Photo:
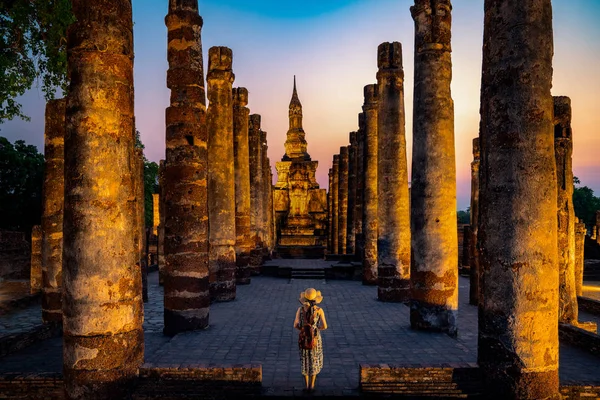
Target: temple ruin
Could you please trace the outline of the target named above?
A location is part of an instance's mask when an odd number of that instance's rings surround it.
[[[450,0],[416,0],[410,10],[415,29],[412,169],[409,184],[404,101],[404,71],[401,42],[383,42],[375,49],[378,72],[364,89],[358,124],[332,156],[327,189],[320,188],[303,127],[303,111],[294,78],[284,156],[276,163],[277,181],[275,185],[260,114],[250,114],[248,88],[233,88],[233,51],[225,46],[210,47],[205,85],[198,0],[170,0],[166,18],[169,102],[165,117],[165,159],[160,161],[157,193],[152,194],[153,221],[145,227],[144,153],[135,140],[132,7],[130,0],[72,1],[76,21],[67,34],[69,87],[64,99],[47,102],[45,120],[45,165],[42,224],[31,231],[30,281],[24,280],[28,302],[40,297],[40,304],[28,304],[42,324],[33,334],[59,340],[24,356],[36,371],[0,373],[0,398],[131,399],[296,396],[290,360],[291,319],[299,288],[306,285],[292,273],[265,277],[267,268],[286,259],[323,270],[323,275],[308,282],[323,286],[332,329],[327,338],[327,356],[350,370],[359,382],[350,389],[348,376],[321,379],[344,396],[385,395],[538,400],[600,397],[600,381],[572,383],[568,375],[579,368],[587,378],[600,369],[596,361],[571,350],[575,345],[599,357],[600,341],[595,324],[578,321],[579,316],[600,315],[600,302],[585,297],[591,255],[600,257],[600,209],[588,237],[585,222],[575,216],[573,200],[573,142],[571,98],[551,94],[553,45],[551,0],[485,0],[479,132],[472,142],[470,224],[457,224],[455,144],[451,46],[452,5]],[[62,370],[38,373],[47,354],[59,351]],[[2,358],[10,345],[21,346],[34,336],[0,335]],[[157,256],[150,263],[148,238],[154,236]],[[281,380],[290,385],[276,392],[265,384]],[[461,266],[457,231],[464,232]]]
[[[327,196],[326,189],[320,189],[315,177],[318,161],[313,161],[307,151],[307,143],[302,124],[302,106],[297,93],[295,77],[293,91],[289,107],[289,128],[285,145],[285,153],[281,160],[276,163],[277,181],[273,188],[273,204],[276,220],[277,242],[276,251],[281,254],[296,254],[308,257],[323,257],[327,243]]]

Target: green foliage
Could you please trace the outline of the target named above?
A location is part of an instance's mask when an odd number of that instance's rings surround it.
[[[595,215],[597,210],[600,210],[600,198],[594,196],[593,190],[586,186],[580,187],[575,186],[573,196],[573,204],[576,216],[585,223],[586,227],[590,228],[591,226],[595,225]],[[579,178],[574,177],[574,185],[580,184]]]
[[[458,224],[470,224],[470,208],[466,208],[468,209],[466,210],[457,211],[457,220]]]
[[[0,123],[18,117],[28,120],[27,116],[23,114],[21,105],[15,99],[31,88],[36,79],[40,80],[46,100],[53,99],[57,87],[66,92],[67,80],[66,30],[74,21],[70,0],[1,0],[0,5],[0,79]]]
[[[157,163],[148,161],[144,154],[144,195],[145,227],[153,227],[153,198],[152,194],[158,192],[158,171],[159,167]],[[141,140],[140,132],[136,129],[135,134],[135,147],[144,150],[145,146]]]
[[[42,191],[44,168],[44,155],[38,152],[36,146],[28,145],[23,140],[17,140],[13,145],[5,137],[0,137],[0,209],[2,213],[0,220],[0,228],[26,232],[30,232],[32,226],[40,224],[42,212]]]
[[[145,223],[146,227],[153,227],[153,198],[152,194],[158,192],[158,171],[159,167],[157,163],[153,162],[149,162],[144,158],[144,179],[145,201]]]

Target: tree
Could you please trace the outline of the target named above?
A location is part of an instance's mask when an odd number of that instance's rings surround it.
[[[143,156],[144,162],[144,194],[145,200],[144,204],[145,210],[145,225],[150,228],[153,224],[153,198],[152,194],[158,192],[158,171],[159,167],[157,163],[148,161],[145,156]],[[140,133],[137,129],[135,135],[135,147],[144,150],[146,146],[141,142]]]
[[[465,210],[457,211],[457,220],[458,224],[470,224],[470,209],[468,206],[467,210]]]
[[[0,10],[0,80],[0,123],[18,117],[28,120],[27,116],[23,114],[21,106],[15,99],[31,88],[36,79],[40,80],[46,100],[53,99],[57,87],[65,91],[67,85],[66,28],[74,22],[70,0],[2,0]]]
[[[35,146],[26,144],[23,140],[16,140],[13,146],[5,137],[0,137],[0,209],[2,213],[0,220],[0,228],[30,233],[32,226],[41,224],[42,206],[42,187],[44,176],[44,155],[38,152]]]
[[[573,196],[573,204],[576,216],[584,222],[588,228],[595,225],[595,219],[596,211],[600,209],[600,198],[594,196],[593,190],[586,186],[580,187],[575,186]],[[574,177],[574,185],[580,184],[580,180],[576,177]]]

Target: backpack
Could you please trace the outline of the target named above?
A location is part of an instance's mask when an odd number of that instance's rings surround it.
[[[315,348],[317,343],[317,336],[316,327],[314,327],[314,318],[313,307],[310,307],[308,311],[304,313],[304,316],[302,325],[300,328],[300,332],[298,342],[300,349],[310,350]]]

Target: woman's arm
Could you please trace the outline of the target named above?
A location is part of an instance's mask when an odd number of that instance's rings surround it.
[[[294,322],[294,328],[298,330],[300,330],[300,309],[302,308],[298,308],[298,310],[297,310]]]
[[[323,309],[321,307],[319,310],[320,315],[321,327],[320,326],[319,330],[326,330],[328,327]]]

